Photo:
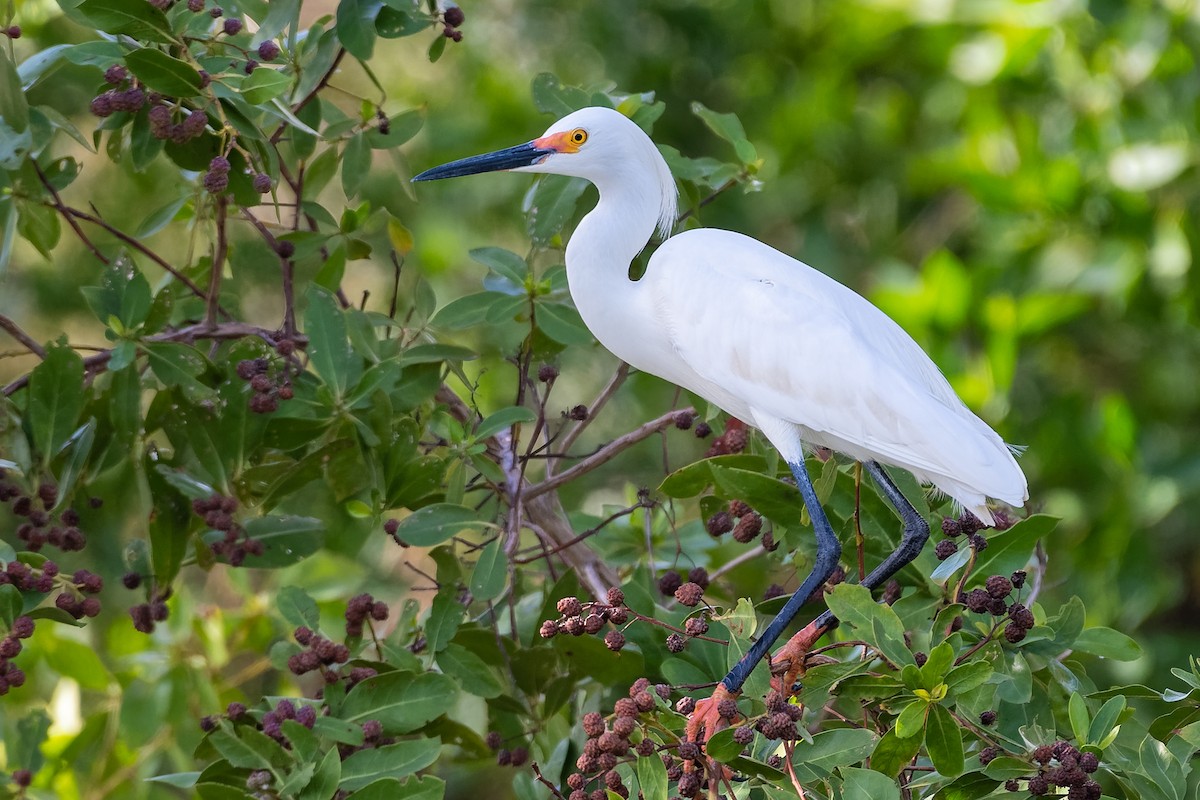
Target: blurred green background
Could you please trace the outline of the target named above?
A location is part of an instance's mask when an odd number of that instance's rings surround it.
[[[1191,0],[1163,2],[955,0],[810,2],[806,0],[617,0],[579,4],[510,1],[463,4],[465,40],[430,65],[426,37],[380,41],[372,66],[389,93],[389,111],[424,106],[425,130],[390,161],[377,159],[365,194],[403,219],[416,238],[408,265],[433,278],[441,304],[478,287],[482,270],[465,259],[469,248],[493,244],[526,251],[521,204],[529,179],[504,175],[422,189],[419,203],[405,179],[428,165],[530,139],[553,121],[536,111],[528,89],[537,73],[553,72],[566,83],[653,93],[668,104],[654,138],[692,157],[731,155],[688,109],[692,101],[739,116],[763,160],[760,192],[725,194],[703,210],[702,223],[744,231],[812,264],[866,295],[899,321],[931,354],[969,405],[1026,452],[1021,462],[1030,479],[1031,508],[1063,517],[1049,551],[1052,597],[1083,596],[1094,622],[1135,634],[1149,649],[1144,661],[1122,667],[1121,679],[1158,683],[1200,647],[1200,566],[1192,522],[1199,516],[1197,278],[1191,262],[1196,233],[1199,4]],[[64,330],[93,339],[76,286],[94,282],[99,269],[76,247],[79,257],[52,264],[23,248],[0,284],[0,308],[45,340]],[[47,43],[67,40],[54,3],[18,3],[26,35],[15,43],[19,61]],[[139,195],[107,199],[109,219],[134,225],[164,201],[152,173],[139,180]],[[385,296],[391,266],[357,261],[346,283]],[[582,401],[615,365],[604,353],[574,368]],[[234,249],[233,266],[273,286],[258,249]],[[96,88],[88,76],[76,96],[30,97],[77,114]],[[370,95],[366,76],[349,60],[335,84]],[[78,196],[105,179],[103,160],[91,157]],[[6,377],[29,365],[13,358],[0,363]],[[648,460],[644,482],[654,486],[662,466]],[[640,481],[630,458],[614,474]],[[634,386],[661,398],[650,380]],[[253,308],[253,280],[241,289]],[[153,242],[167,252],[186,243]]]

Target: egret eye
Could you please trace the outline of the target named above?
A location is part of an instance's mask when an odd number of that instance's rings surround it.
[[[569,138],[572,144],[577,145],[581,145],[587,141],[588,135],[586,131],[582,129],[575,129],[569,134]]]

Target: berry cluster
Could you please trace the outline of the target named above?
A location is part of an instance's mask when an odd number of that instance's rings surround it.
[[[442,15],[444,25],[443,30],[443,35],[455,42],[461,42],[464,34],[459,29],[465,20],[465,14],[460,7],[449,2]]]
[[[664,701],[670,697],[669,687],[662,685],[655,686],[652,694],[650,681],[645,678],[640,678],[630,686],[627,697],[616,700],[611,723],[607,723],[604,716],[594,711],[583,715],[582,726],[587,737],[582,755],[576,761],[577,772],[568,775],[569,800],[602,800],[611,791],[623,797],[629,797],[629,791],[616,767],[621,763],[634,761],[637,757],[654,757],[660,748],[648,735],[639,722],[640,714],[654,710],[657,705],[654,692]],[[663,754],[663,758],[669,769],[673,766],[680,772],[669,755]],[[594,786],[589,793],[589,784]]]
[[[566,597],[558,601],[557,610],[561,616],[559,620],[547,620],[542,623],[539,633],[542,638],[550,639],[561,633],[574,636],[597,633],[608,623],[615,625],[623,625],[629,620],[629,609],[624,606],[624,594],[618,587],[613,587],[608,590],[607,603],[597,602],[582,602],[576,597]],[[618,651],[625,646],[625,637],[618,629],[611,629],[604,638],[605,645],[611,650]]]
[[[704,457],[710,457],[740,453],[746,448],[749,440],[749,434],[745,424],[740,420],[731,417],[727,420],[724,433],[714,439]],[[697,426],[696,435],[701,436],[700,426]]]
[[[369,620],[382,621],[387,620],[389,613],[388,605],[381,601],[377,601],[369,594],[364,593],[354,597],[349,601],[345,613],[347,636],[361,637],[363,633],[363,624]]]
[[[1009,577],[993,575],[986,580],[984,588],[978,588],[965,593],[960,597],[960,601],[973,613],[987,613],[994,617],[1003,617],[1007,615],[1009,620],[1004,629],[1004,636],[1007,641],[1014,644],[1022,641],[1035,623],[1034,615],[1026,606],[1019,602],[1019,597],[1009,602],[1010,596],[1024,586],[1027,574],[1023,571],[1016,571]]]
[[[294,392],[291,382],[291,374],[286,363],[283,369],[276,371],[272,370],[272,360],[265,358],[240,360],[236,367],[236,372],[239,377],[249,383],[254,392],[249,401],[250,409],[255,413],[271,413],[278,409],[279,401],[293,399]],[[287,357],[294,353],[295,344],[290,339],[278,342],[277,349],[280,355]],[[280,244],[292,244],[289,242],[281,242]]]
[[[206,112],[197,109],[185,112],[182,108],[159,104],[152,107],[148,113],[151,134],[158,139],[170,141],[177,144],[184,143],[203,134],[209,121]],[[180,122],[175,122],[176,110],[183,116]]]
[[[977,553],[986,549],[988,545],[987,539],[980,531],[986,527],[978,518],[968,511],[964,511],[963,515],[956,519],[947,517],[943,520],[941,528],[943,533],[947,538],[938,542],[935,548],[935,554],[939,560],[944,560],[955,554],[958,548],[956,537],[964,536],[970,547],[974,548]]]
[[[731,500],[728,505],[728,509],[716,512],[706,522],[706,529],[713,537],[719,537],[732,531],[734,540],[744,544],[754,541],[763,529],[763,517],[742,500]],[[769,529],[762,537],[763,548],[772,552],[777,546]]]
[[[1090,776],[1100,768],[1099,756],[1093,752],[1082,752],[1068,742],[1060,740],[1051,745],[1042,745],[1032,751],[1030,758],[1038,767],[1037,774],[1027,778],[1006,780],[1005,787],[1009,792],[1021,792],[1021,781],[1025,782],[1028,793],[1033,796],[1046,796],[1055,787],[1068,790],[1065,795],[1066,800],[1099,800],[1103,793],[1101,785]],[[986,747],[979,755],[981,763],[985,765],[1001,754],[995,747]],[[1055,792],[1054,796],[1065,797]]]
[[[210,548],[215,556],[226,559],[231,566],[241,566],[248,555],[259,556],[263,554],[264,548],[261,541],[250,538],[241,526],[236,523],[232,513],[238,508],[236,498],[215,494],[207,498],[195,499],[192,503],[193,511],[204,519],[205,525],[215,530],[224,532],[224,537],[211,543]]]
[[[17,535],[30,552],[38,552],[48,544],[65,552],[82,550],[86,545],[86,537],[78,527],[80,520],[78,513],[74,508],[66,508],[55,516],[53,510],[58,501],[58,487],[51,483],[42,483],[34,493],[26,493],[15,484],[4,479],[6,474],[0,469],[0,502],[11,503],[11,513],[26,520],[17,527]]]
[[[101,612],[101,603],[97,595],[103,588],[102,577],[83,569],[76,571],[55,600],[56,607],[68,613],[76,620],[95,617]],[[43,578],[45,575],[47,566],[52,566],[53,562],[46,561],[42,566]],[[58,574],[56,565],[53,574]]]
[[[166,621],[169,616],[169,608],[166,602],[172,593],[170,587],[159,589],[155,587],[147,601],[133,606],[129,610],[135,629],[140,632],[147,634],[154,632],[157,623]],[[123,584],[130,589],[136,589],[141,583],[141,577],[135,573],[127,573],[123,578]]]
[[[511,748],[505,748],[503,738],[498,731],[490,731],[485,738],[485,743],[489,748],[497,753],[496,761],[499,766],[507,766],[518,767],[522,766],[528,761],[529,755],[528,749],[522,745]]]
[[[14,622],[7,635],[0,642],[0,696],[7,694],[10,688],[17,688],[23,685],[26,679],[25,673],[11,661],[22,651],[21,640],[29,638],[34,631],[35,624],[33,618],[26,616],[19,616]]]
[[[231,167],[229,160],[224,156],[216,156],[211,160],[208,168],[203,177],[203,185],[209,193],[217,195],[224,193],[229,185],[229,174]]]
[[[293,637],[305,649],[288,657],[288,667],[293,674],[300,675],[319,670],[326,683],[335,683],[343,676],[336,670],[335,665],[344,664],[350,660],[350,651],[346,645],[333,642],[306,627],[302,626],[294,630]],[[375,675],[375,670],[368,668],[357,668],[370,670],[370,674],[363,673],[355,674],[353,669],[348,676],[353,684]]]

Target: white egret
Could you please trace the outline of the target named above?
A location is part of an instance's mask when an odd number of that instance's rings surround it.
[[[879,465],[896,465],[945,493],[989,526],[995,522],[986,498],[1021,506],[1027,498],[1026,478],[1002,438],[965,406],[932,361],[900,326],[855,292],[801,262],[743,234],[717,229],[694,229],[667,238],[650,259],[644,277],[630,281],[627,268],[656,232],[668,237],[676,217],[677,190],[671,172],[650,138],[633,122],[615,110],[597,107],[579,110],[554,123],[541,138],[503,150],[459,160],[421,173],[416,182],[501,170],[566,175],[587,179],[599,189],[599,203],[580,222],[565,248],[569,291],[587,327],[606,348],[633,366],[688,389],[763,432],[789,465],[814,526],[818,546],[812,571],[746,655],[722,681],[714,698],[736,695],[753,668],[809,598],[826,582],[840,559],[841,546],[819,502],[804,464],[804,448],[825,447],[862,461],[904,523],[902,543],[862,581],[874,589],[915,558],[929,537],[929,527]]]

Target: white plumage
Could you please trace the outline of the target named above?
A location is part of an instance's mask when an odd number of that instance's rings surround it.
[[[985,503],[989,497],[1020,506],[1027,498],[1026,478],[1002,439],[961,402],[936,366],[902,328],[858,294],[799,261],[740,233],[700,228],[669,237],[654,254],[641,281],[630,281],[627,268],[657,229],[668,232],[675,217],[677,191],[668,167],[652,142],[632,121],[612,109],[587,108],[566,116],[529,144],[448,164],[417,176],[429,179],[500,169],[572,175],[595,183],[601,198],[570,238],[566,253],[569,289],[585,323],[603,345],[631,365],[689,389],[734,416],[759,428],[790,464],[803,459],[803,447],[826,447],[862,461],[873,460],[909,470],[919,481],[933,485],[990,525],[994,520]]]

